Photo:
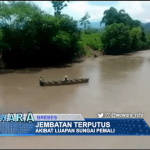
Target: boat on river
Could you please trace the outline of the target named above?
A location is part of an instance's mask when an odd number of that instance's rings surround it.
[[[74,79],[72,80],[70,79],[67,81],[62,80],[58,81],[47,81],[49,82],[40,81],[40,85],[43,86],[53,86],[66,85],[78,84],[85,83],[86,83],[90,80],[87,78],[83,78],[81,79]]]

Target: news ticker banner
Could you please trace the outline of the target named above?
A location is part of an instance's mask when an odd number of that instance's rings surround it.
[[[103,136],[137,136],[142,136],[146,135],[149,136],[150,134],[150,128],[143,118],[139,118],[130,119],[128,118],[124,119],[112,118],[83,118],[82,115],[78,114],[34,114],[30,113],[26,114],[17,114],[11,113],[13,114],[0,114],[0,136],[58,136]]]

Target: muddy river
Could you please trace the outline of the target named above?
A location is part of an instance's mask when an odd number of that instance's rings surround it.
[[[33,111],[36,114],[80,114],[85,118],[98,118],[98,113],[104,112],[127,113],[143,113],[146,121],[150,126],[150,50],[146,50],[129,55],[119,56],[101,56],[97,58],[85,58],[81,61],[69,65],[65,67],[55,68],[33,68],[21,70],[20,72],[8,73],[0,74],[0,108],[13,108],[18,107],[18,109],[23,107]],[[103,136],[64,136],[50,136],[42,137],[0,137],[0,148],[87,148],[97,148],[101,149],[108,148],[150,148],[150,137],[143,137]],[[63,79],[66,74],[70,79],[77,78],[89,78],[89,83],[65,86],[41,87],[39,85],[39,77],[42,76],[46,81]]]

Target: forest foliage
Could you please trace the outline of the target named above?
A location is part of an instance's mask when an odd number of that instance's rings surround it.
[[[6,64],[6,67],[9,68],[35,66],[43,66],[56,65],[69,62],[78,56],[88,53],[83,47],[88,46],[94,50],[101,50],[106,54],[117,55],[145,49],[149,48],[150,44],[150,32],[147,32],[146,28],[149,24],[144,25],[138,20],[134,20],[123,10],[117,11],[113,6],[109,9],[104,11],[104,15],[101,22],[105,24],[105,29],[101,30],[95,29],[90,28],[90,20],[89,22],[90,15],[87,13],[82,17],[80,21],[75,20],[68,15],[61,13],[62,9],[67,6],[66,1],[51,1],[55,11],[53,16],[41,10],[38,6],[31,2],[16,1],[2,2],[1,0],[0,5],[0,50],[3,54],[3,60]],[[78,21],[79,23],[84,26],[84,30],[80,30],[77,25]]]

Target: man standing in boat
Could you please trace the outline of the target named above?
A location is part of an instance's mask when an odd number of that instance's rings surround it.
[[[64,82],[68,82],[69,80],[68,76],[65,76]]]
[[[42,87],[44,84],[43,78],[41,77],[40,76],[39,82]]]

